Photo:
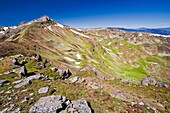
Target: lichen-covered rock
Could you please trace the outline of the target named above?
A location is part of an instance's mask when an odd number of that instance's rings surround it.
[[[31,76],[30,76],[22,80],[22,82],[14,86],[14,88],[19,88],[26,85],[30,83],[30,81],[34,79],[39,79],[43,77],[40,75],[33,75]]]
[[[1,86],[6,83],[8,83],[8,80],[0,80],[0,86]]]
[[[55,95],[50,95],[52,96],[42,97],[30,108],[29,113],[37,112],[48,113],[71,113],[69,112],[74,113],[92,113],[92,109],[89,107],[88,103],[85,99],[75,100],[73,101],[67,100],[65,96]]]
[[[11,71],[7,71],[2,74],[6,75],[11,74],[13,72]]]
[[[45,86],[47,87],[43,87],[38,90],[39,95],[40,94],[43,93],[47,93],[49,89],[49,86]]]
[[[71,83],[84,83],[86,80],[83,78],[76,76],[74,77],[69,79]]]
[[[157,82],[156,85],[156,87],[169,87],[170,83],[164,82]]]
[[[21,111],[21,107],[18,108],[11,112],[12,113],[20,113]]]
[[[156,80],[155,80],[154,76],[148,76],[146,77],[141,80],[141,84],[144,85],[155,85],[156,84]]]
[[[79,113],[92,113],[92,111],[87,102],[85,99],[81,99],[79,100],[73,101],[71,102],[73,106],[72,108],[73,108]]]
[[[1,113],[11,113],[9,111],[13,109],[15,105],[16,104],[10,104],[10,106],[9,107],[4,109],[1,111],[0,112]]]
[[[12,61],[13,64],[16,65],[20,65],[19,61],[18,63],[18,58],[14,58]]]
[[[66,101],[66,97],[58,95],[50,95],[52,96],[42,97],[30,108],[29,113],[37,112],[50,113],[54,113],[52,112],[58,113],[63,109],[67,108],[66,107],[65,103]]]
[[[67,70],[63,71],[65,70],[58,70],[59,74],[61,76],[61,80],[62,78],[63,80],[69,78],[72,74],[70,70],[69,69]]]
[[[79,77],[77,76],[74,77],[69,79],[71,83],[76,83],[79,79]]]
[[[21,75],[22,76],[24,77],[27,76],[27,70],[25,66],[23,66],[18,69],[20,69],[19,72]]]

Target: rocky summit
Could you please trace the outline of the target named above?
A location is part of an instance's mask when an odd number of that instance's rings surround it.
[[[1,26],[0,29],[0,109],[1,113],[33,113],[37,112],[44,113],[113,113],[170,113],[170,37],[166,35],[156,35],[151,33],[141,32],[129,32],[113,28],[78,29],[65,25],[60,24],[47,16],[43,16],[28,22],[22,22],[18,25],[14,26]]]

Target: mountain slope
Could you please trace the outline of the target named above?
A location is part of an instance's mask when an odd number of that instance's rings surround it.
[[[164,103],[165,102],[169,103],[169,88],[156,88],[153,86],[141,86],[140,83],[143,78],[149,76],[153,76],[157,81],[170,82],[170,37],[155,36],[155,35],[148,33],[134,33],[126,32],[116,29],[108,28],[98,29],[82,30],[59,24],[46,16],[40,18],[15,27],[15,29],[9,28],[1,33],[0,52],[0,58],[2,58],[0,72],[3,73],[10,70],[11,66],[9,62],[12,60],[11,56],[19,54],[23,54],[28,63],[26,67],[29,71],[43,73],[49,77],[55,74],[49,71],[52,66],[62,70],[68,69],[72,71],[73,77],[78,76],[83,78],[87,81],[83,83],[70,84],[69,80],[64,81],[60,80],[50,82],[51,89],[56,87],[59,94],[66,96],[72,100],[82,98],[86,98],[90,103],[95,112],[107,112],[119,112],[130,111],[140,112],[143,110],[147,112],[156,111],[167,112],[170,110],[168,104]],[[34,54],[38,54],[48,61],[48,66],[43,69],[39,68],[39,63],[31,59]],[[29,86],[25,86],[36,94],[37,88],[48,85],[49,80],[43,83],[39,81],[35,81]],[[32,102],[29,106],[22,109],[26,112],[30,107],[40,96],[35,95],[36,97],[34,102],[30,100],[27,102]],[[10,82],[16,79],[7,78],[4,73],[0,78],[3,79],[8,79]],[[1,87],[1,90],[8,90],[6,85],[5,87]],[[132,102],[137,102],[137,105],[131,105]],[[40,84],[36,89],[34,86],[35,84]],[[2,98],[1,103],[4,103],[6,100]],[[142,101],[145,106],[138,104]],[[23,57],[19,60],[25,59]],[[153,102],[158,100],[160,102]],[[11,75],[16,76],[17,74]],[[44,95],[49,95],[49,93]],[[148,107],[152,109],[147,109]],[[23,106],[19,104],[19,106]]]

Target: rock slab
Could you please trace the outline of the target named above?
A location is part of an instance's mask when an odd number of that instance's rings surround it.
[[[29,111],[29,113],[36,112],[40,112],[47,113],[56,112],[56,113],[60,112],[60,110],[66,107],[64,103],[65,103],[66,99],[66,97],[58,95],[50,95],[52,96],[42,97],[36,102],[34,106],[33,105]]]
[[[92,109],[89,107],[88,103],[85,99],[75,100],[73,101],[67,100],[65,96],[55,95],[50,95],[52,96],[42,97],[30,108],[29,113],[37,112],[48,113],[92,113]]]
[[[39,75],[34,75],[30,76],[22,80],[22,82],[14,86],[14,88],[19,88],[26,85],[30,83],[31,80],[35,79],[39,79],[43,76]]]

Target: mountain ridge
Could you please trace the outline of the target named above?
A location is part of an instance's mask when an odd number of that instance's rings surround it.
[[[157,36],[150,33],[127,32],[117,29],[110,28],[94,29],[78,29],[65,25],[60,24],[52,20],[44,18],[39,21],[34,21],[29,24],[22,25],[14,29],[10,28],[6,29],[1,35],[0,42],[0,80],[7,80],[8,82],[4,82],[0,89],[2,92],[0,103],[5,105],[0,110],[5,110],[6,108],[10,108],[10,103],[6,105],[5,104],[10,99],[5,97],[12,95],[11,99],[21,97],[17,100],[13,99],[9,101],[12,103],[16,103],[16,106],[23,112],[27,112],[32,108],[37,107],[42,110],[41,106],[50,108],[50,106],[41,105],[39,102],[43,96],[49,100],[53,97],[48,95],[61,95],[67,97],[71,104],[73,100],[78,100],[84,97],[90,104],[90,108],[94,110],[94,112],[140,112],[144,111],[149,112],[169,112],[169,100],[170,64],[170,37]],[[40,89],[46,87],[44,88],[50,91],[39,95]],[[17,92],[15,96],[8,93],[10,89],[11,86],[11,91]],[[63,105],[62,110],[68,110]],[[23,69],[21,74],[19,73],[19,69]],[[64,100],[63,104],[69,107]],[[27,88],[29,90],[23,93]],[[31,81],[26,82],[29,78]],[[85,103],[85,107],[89,108]],[[40,77],[43,79],[36,79]]]

